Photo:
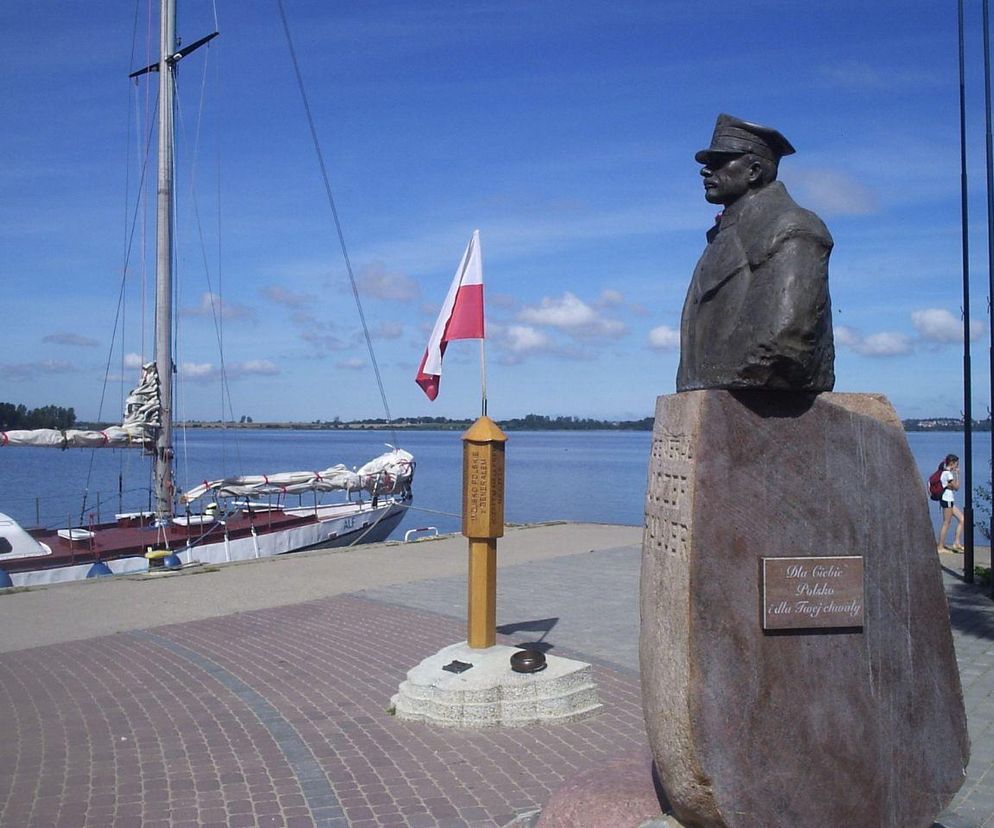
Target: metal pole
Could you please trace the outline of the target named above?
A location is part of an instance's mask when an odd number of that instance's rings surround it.
[[[970,320],[968,213],[968,197],[966,151],[964,38],[963,0],[958,0],[959,72],[961,187],[962,249],[964,345],[964,473],[966,488],[964,515],[966,546],[964,560],[964,580],[968,583],[974,583],[973,517],[972,512],[972,419],[971,374],[969,326]]]
[[[157,205],[156,311],[155,317],[156,337],[155,357],[160,387],[161,427],[156,441],[155,502],[156,513],[161,516],[172,514],[173,489],[172,470],[172,397],[173,375],[172,337],[173,213],[174,145],[173,135],[174,95],[175,88],[173,56],[178,52],[175,35],[176,19],[175,0],[162,0],[160,10],[159,107]]]
[[[988,294],[987,307],[989,322],[991,321],[991,298],[994,294],[994,142],[992,138],[991,81],[989,0],[983,0],[982,6],[983,14],[983,37],[985,94],[986,170],[988,235]],[[994,358],[994,330],[990,330],[989,358]],[[994,360],[990,364],[990,392],[994,395]],[[968,548],[972,551],[973,522],[972,516],[967,528],[969,533]],[[994,456],[989,466],[987,475],[989,480],[994,469]],[[994,578],[990,580],[991,596],[994,597]],[[992,526],[988,523],[988,535],[992,534]],[[990,419],[991,406],[988,406],[988,418]]]
[[[485,338],[480,338],[480,345],[481,369],[481,393],[482,407],[481,416],[487,416],[487,391],[486,378],[485,355]]]

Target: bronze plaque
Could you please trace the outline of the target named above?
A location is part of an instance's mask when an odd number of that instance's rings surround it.
[[[503,443],[483,443],[465,442],[464,447],[463,490],[463,520],[462,533],[468,538],[501,538],[504,533],[504,464],[505,455]]]
[[[864,614],[864,561],[862,556],[812,557],[762,558],[762,573],[763,630],[837,628],[862,627]]]

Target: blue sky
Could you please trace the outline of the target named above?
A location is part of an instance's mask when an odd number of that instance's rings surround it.
[[[716,210],[705,202],[693,153],[707,144],[719,111],[778,127],[799,150],[781,164],[781,177],[798,202],[820,213],[835,237],[830,276],[837,341],[837,390],[885,393],[903,417],[958,414],[962,408],[962,300],[956,2],[806,2],[652,2],[328,2],[284,0],[393,415],[475,416],[479,407],[479,348],[474,341],[449,346],[438,401],[430,403],[412,381],[434,319],[473,228],[481,231],[487,299],[490,415],[500,418],[533,413],[619,418],[648,417],[656,395],[674,392],[680,312],[689,278]],[[181,63],[179,208],[179,417],[217,419],[228,414],[215,381],[221,365],[209,294],[220,296],[225,361],[235,418],[309,421],[384,415],[318,171],[275,0],[218,6],[220,39]],[[156,90],[128,82],[127,73],[156,59],[146,44],[148,9],[121,2],[73,3],[38,0],[0,5],[5,45],[0,61],[0,237],[4,322],[0,329],[0,401],[71,406],[85,419],[99,415],[104,373],[135,379],[135,355],[151,356],[150,299],[142,311],[143,248],[154,248],[152,215],[140,207],[118,335],[112,338],[144,137]],[[986,219],[980,3],[967,2],[967,33],[974,386],[974,416],[985,416],[989,404]],[[214,29],[211,3],[181,2],[178,30],[187,44]],[[112,420],[121,409],[122,385],[108,385],[101,416]]]

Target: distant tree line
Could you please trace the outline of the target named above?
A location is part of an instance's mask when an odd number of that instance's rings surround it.
[[[614,421],[568,416],[549,417],[545,415],[529,414],[524,417],[498,420],[496,422],[502,429],[512,431],[587,430],[652,430],[654,418],[648,417],[637,420]],[[469,428],[473,421],[468,419],[454,419],[424,416],[425,417],[404,417],[389,421],[383,418],[375,418],[346,421],[341,421],[338,417],[332,422],[315,421],[312,425],[325,428],[382,428],[393,426],[402,428],[448,430]]]
[[[646,430],[651,431],[653,426],[653,417],[648,417],[637,420],[623,421],[613,421],[565,416],[550,417],[545,415],[529,414],[524,417],[499,421],[500,428],[507,430]]]
[[[912,432],[929,431],[943,432],[947,431],[958,432],[964,431],[964,420],[960,418],[928,418],[924,419],[906,419],[902,421],[905,431]],[[991,431],[991,418],[975,419],[971,423],[973,431],[986,432]]]
[[[51,405],[33,409],[28,409],[25,405],[2,402],[0,406],[0,429],[5,431],[14,430],[47,428],[64,430],[75,427],[76,422],[76,415],[73,408],[65,408]]]

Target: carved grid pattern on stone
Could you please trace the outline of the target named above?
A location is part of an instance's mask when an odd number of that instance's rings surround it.
[[[672,433],[664,429],[658,429],[658,434],[654,436],[652,455],[653,459],[661,459],[669,461],[688,463],[693,460],[693,449],[686,435]]]
[[[653,547],[671,555],[682,557],[687,554],[689,530],[683,514],[688,506],[689,473],[693,457],[693,451],[686,435],[673,433],[660,429],[653,440],[646,519],[646,536]]]

